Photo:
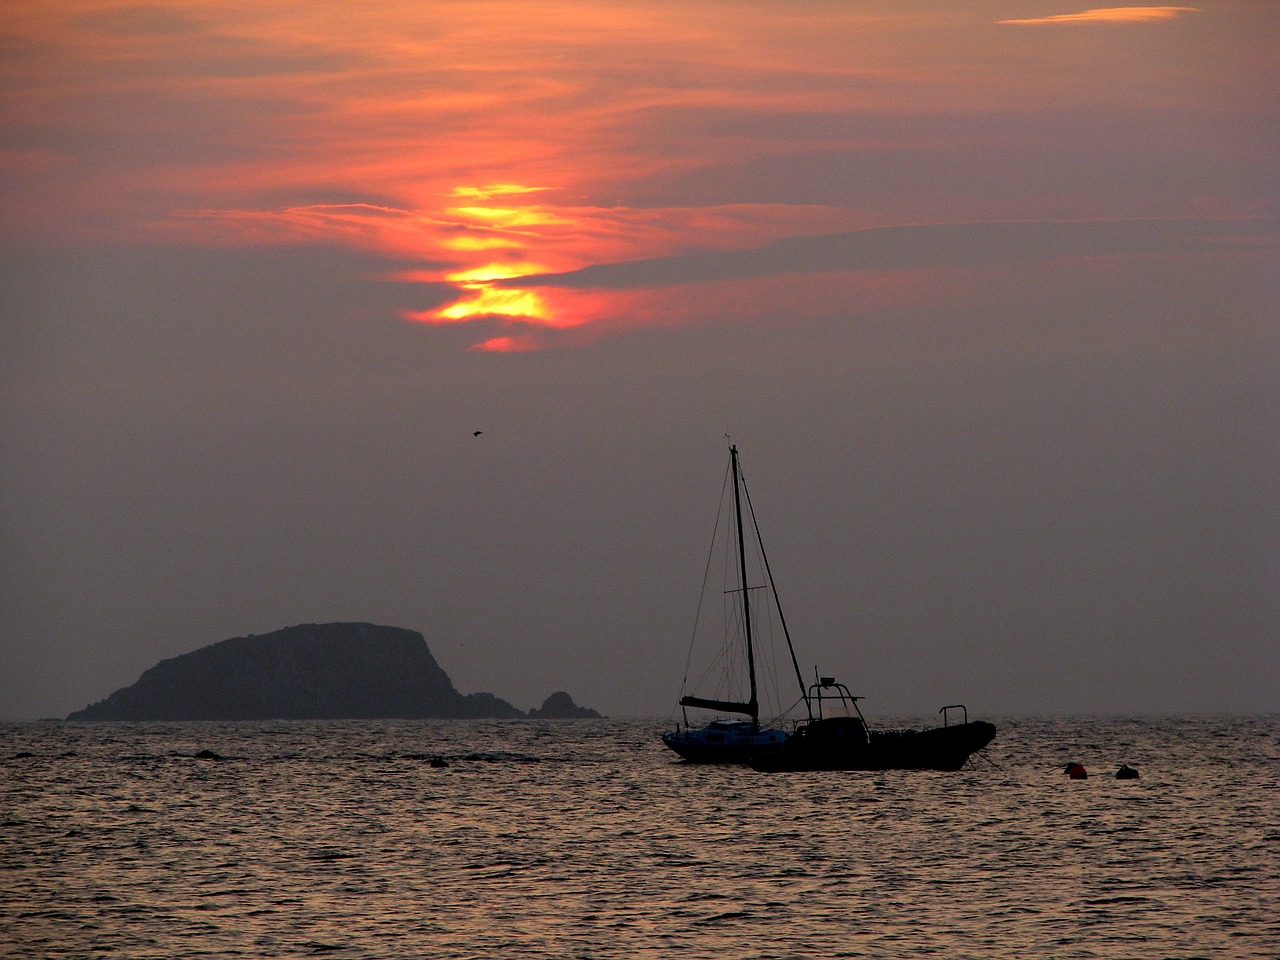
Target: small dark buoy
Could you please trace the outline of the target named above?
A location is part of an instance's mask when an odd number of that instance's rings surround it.
[[[1081,764],[1077,762],[1072,762],[1064,765],[1065,771],[1069,778],[1075,780],[1086,779],[1088,775],[1087,769]]]
[[[220,755],[213,751],[208,749],[203,749],[195,754],[195,758],[200,759],[219,760],[223,759]]]
[[[448,767],[448,763],[443,757],[435,756],[430,761],[430,766],[434,768],[441,768]]]
[[[1135,769],[1126,764],[1122,764],[1115,775],[1116,779],[1132,780],[1141,778],[1139,772]]]

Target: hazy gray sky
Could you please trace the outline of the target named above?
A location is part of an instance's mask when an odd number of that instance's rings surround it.
[[[1106,8],[1049,0],[833,3],[376,3],[329,11],[294,2],[15,2],[3,11],[1,235],[0,718],[61,716],[132,682],[154,662],[227,638],[305,622],[363,620],[418,629],[462,692],[486,690],[528,709],[557,688],[610,715],[667,715],[677,697],[727,452],[726,432],[738,443],[801,664],[844,679],[876,714],[924,713],[961,701],[974,713],[1280,710],[1280,195],[1280,9],[1265,0]]]

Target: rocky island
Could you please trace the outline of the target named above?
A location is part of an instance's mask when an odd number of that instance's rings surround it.
[[[596,711],[577,706],[566,692],[555,692],[528,714],[490,693],[461,694],[433,657],[422,634],[408,629],[364,623],[303,624],[262,635],[232,638],[156,664],[134,684],[67,716],[69,720],[218,720],[422,718],[571,719],[600,717]]]

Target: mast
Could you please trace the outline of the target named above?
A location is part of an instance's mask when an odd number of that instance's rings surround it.
[[[744,626],[750,687],[750,699],[746,702],[723,699],[707,698],[691,695],[682,696],[679,703],[682,707],[692,707],[748,715],[754,728],[759,728],[759,705],[754,657],[754,644],[745,546],[742,502],[746,494],[747,508],[751,510],[749,497],[745,491],[745,484],[741,479],[736,446],[731,445],[731,461],[740,581],[741,605]],[[752,510],[753,527],[758,539],[759,533]],[[786,642],[790,648],[789,635]]]
[[[740,489],[741,483],[736,445],[731,445],[732,473],[733,471],[735,516],[738,542],[740,582],[750,686],[750,698],[747,704],[753,725],[758,725],[758,717],[759,711],[753,647],[752,627],[746,562]]]

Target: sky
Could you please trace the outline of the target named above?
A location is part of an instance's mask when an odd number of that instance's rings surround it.
[[[873,715],[923,715],[964,702],[971,715],[1278,711],[1280,703],[1280,9],[1272,0],[1105,7],[1069,0],[558,0],[375,0],[360,4],[281,0],[6,0],[0,25],[0,719],[59,717],[111,694],[158,661],[225,639],[303,623],[353,619],[418,629],[461,692],[489,691],[527,710],[558,689],[609,715],[668,717],[678,697],[730,441],[738,446],[800,664],[847,682]]]

